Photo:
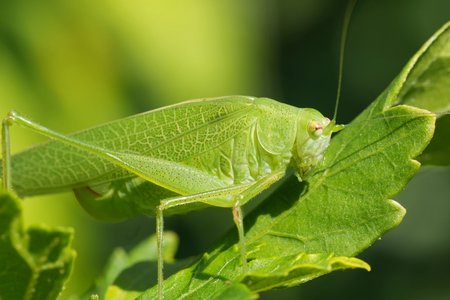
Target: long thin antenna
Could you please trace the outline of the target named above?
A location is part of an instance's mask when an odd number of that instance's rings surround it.
[[[356,4],[357,0],[350,0],[347,5],[344,20],[340,42],[339,59],[339,65],[338,82],[335,108],[333,118],[334,122],[336,120],[340,97],[341,93],[341,89],[343,73],[344,54],[349,26],[352,13]]]

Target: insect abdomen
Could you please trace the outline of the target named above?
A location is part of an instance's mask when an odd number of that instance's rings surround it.
[[[193,101],[152,111],[123,119],[83,131],[72,136],[80,140],[103,148],[107,151],[128,152],[176,161],[185,160],[220,144],[238,133],[235,130],[252,122],[253,97],[233,96],[201,101]],[[29,149],[12,157],[12,180],[14,189],[22,196],[54,192],[107,181],[132,177],[133,175],[117,167],[112,163],[94,155],[59,142],[52,141]]]

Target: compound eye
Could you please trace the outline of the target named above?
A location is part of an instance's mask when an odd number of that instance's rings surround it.
[[[315,137],[318,137],[322,135],[323,131],[323,125],[320,123],[316,121],[311,121],[308,125],[308,129],[309,133]]]

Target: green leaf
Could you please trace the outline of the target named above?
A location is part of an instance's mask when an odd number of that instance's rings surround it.
[[[258,291],[278,287],[295,285],[340,268],[357,267],[368,268],[364,262],[351,258],[371,245],[384,233],[400,223],[405,213],[404,208],[390,198],[400,192],[419,169],[420,164],[412,159],[421,153],[431,140],[435,126],[435,116],[422,109],[398,104],[408,100],[419,83],[418,78],[434,77],[434,72],[422,75],[427,72],[426,62],[440,56],[440,49],[448,49],[448,23],[418,52],[380,97],[344,130],[333,139],[321,166],[307,181],[300,184],[292,176],[256,210],[245,219],[247,251],[251,268],[246,277],[242,275],[234,230],[220,243],[191,267],[181,271],[165,281],[164,291],[166,299],[206,299],[221,294],[229,282],[243,282]],[[313,262],[309,268],[300,261],[308,258],[325,258],[321,263]],[[145,292],[139,299],[153,299],[156,295],[156,287]],[[447,91],[445,78],[429,88]],[[442,108],[448,99],[433,106]],[[279,272],[274,272],[273,266],[279,268]],[[431,90],[427,97],[433,97]]]
[[[450,22],[448,22],[431,37],[414,56],[405,70],[402,74],[405,78],[401,77],[404,81],[396,102],[400,104],[405,104],[429,110],[438,114],[446,113],[450,112]]]
[[[10,194],[0,191],[0,299],[55,299],[60,293],[71,271],[75,253],[70,246],[74,230],[63,228],[51,228],[43,225],[30,227],[25,231],[23,227],[21,201]]]
[[[448,115],[450,112],[450,22],[448,22],[431,37],[412,58],[386,91],[382,96],[386,97],[388,105],[397,104],[405,104],[421,108],[426,109],[437,114],[438,120],[436,124],[436,132],[429,146],[418,159],[421,163],[436,165],[450,165],[450,116]]]
[[[256,294],[250,291],[245,285],[235,283],[230,285],[222,291],[221,292],[220,294],[215,297],[210,299],[217,300],[221,300],[225,299],[230,300],[251,300],[256,299],[258,298]]]
[[[116,248],[111,255],[102,274],[96,281],[94,286],[79,299],[86,299],[89,295],[94,294],[98,295],[101,299],[134,299],[146,289],[156,283],[156,269],[157,251],[156,236],[152,235],[138,244],[127,253],[123,248]],[[172,232],[164,232],[164,257],[166,262],[174,262],[174,257],[177,250],[179,241],[177,235]]]
[[[258,299],[257,294],[249,289],[246,285],[238,283],[232,283],[230,282],[225,288],[221,290],[219,294],[215,295],[215,298],[210,298],[206,294],[204,298],[208,299],[223,300],[221,299],[234,300],[249,300]],[[107,300],[133,300],[140,296],[141,292],[133,291],[128,291],[124,290],[117,286],[113,285],[108,289],[104,299]]]
[[[350,258],[341,256],[339,257],[328,254],[310,254],[300,253],[300,254],[269,258],[257,259],[250,262],[250,270],[245,276],[242,282],[248,286],[252,291],[260,291],[269,290],[275,288],[295,286],[302,283],[331,272],[351,268],[361,268],[370,271],[370,266],[363,261],[356,258]]]
[[[413,107],[403,106],[388,108],[381,104],[385,99],[381,98],[358,117],[354,125],[348,127],[334,138],[327,152],[323,163],[307,182],[300,183],[292,176],[255,211],[245,219],[247,252],[251,260],[273,259],[274,255],[287,258],[292,255],[314,254],[325,253],[351,257],[366,249],[384,233],[400,223],[406,211],[396,202],[388,199],[401,191],[419,168],[419,163],[411,159],[416,156],[425,148],[432,136],[435,118],[424,111]],[[187,269],[181,271],[165,281],[165,299],[207,299],[221,293],[228,286],[229,282],[238,282],[243,279],[239,262],[239,253],[236,243],[236,233],[233,229],[227,237],[194,265]],[[298,276],[287,275],[286,282],[280,279],[280,285],[290,285],[296,282],[303,282],[319,275],[313,269],[309,275],[299,272]],[[151,289],[138,299],[154,299],[157,290]]]

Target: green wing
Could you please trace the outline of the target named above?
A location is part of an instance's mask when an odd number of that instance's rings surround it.
[[[112,151],[131,153],[180,162],[189,160],[198,155],[222,144],[248,128],[254,123],[257,115],[254,104],[254,98],[241,96],[230,96],[210,99],[189,101],[118,120],[73,134],[74,138]],[[12,161],[12,177],[13,187],[20,196],[26,196],[59,191],[87,186],[97,185],[116,180],[131,178],[135,176],[105,160],[60,142],[50,141],[50,142],[36,146],[13,156]]]

